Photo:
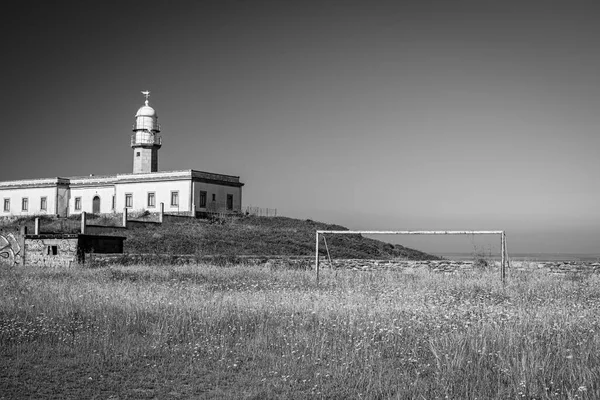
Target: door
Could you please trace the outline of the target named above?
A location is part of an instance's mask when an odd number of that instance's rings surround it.
[[[95,213],[93,214],[100,213],[100,200],[99,196],[95,196],[93,199],[93,208],[92,212]]]

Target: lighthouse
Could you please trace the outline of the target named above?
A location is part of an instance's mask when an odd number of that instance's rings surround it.
[[[0,181],[0,220],[4,217],[18,217],[38,215],[49,215],[70,216],[84,213],[105,214],[112,214],[124,209],[139,212],[157,213],[161,211],[194,217],[216,213],[240,213],[242,208],[242,188],[245,184],[240,181],[239,176],[227,175],[190,169],[170,171],[158,171],[158,152],[162,144],[157,114],[147,101],[151,92],[143,91],[145,102],[135,115],[130,144],[133,151],[133,172],[105,175],[80,176],[71,178],[58,177],[39,179]],[[4,147],[0,146],[0,153],[6,152]],[[114,162],[109,157],[106,162]]]
[[[158,151],[161,147],[162,142],[161,137],[157,135],[160,131],[157,113],[149,104],[148,98],[151,93],[148,91],[141,92],[146,96],[145,105],[139,108],[135,116],[135,120],[133,128],[134,133],[131,137],[131,146],[133,149],[133,173],[149,173],[158,171]]]

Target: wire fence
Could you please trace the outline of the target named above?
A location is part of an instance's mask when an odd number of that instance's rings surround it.
[[[277,209],[275,208],[266,208],[251,206],[247,206],[243,208],[243,213],[247,215],[261,216],[268,217],[277,217]]]

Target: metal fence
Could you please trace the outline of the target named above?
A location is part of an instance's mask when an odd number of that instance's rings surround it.
[[[270,217],[277,217],[277,209],[271,208],[264,208],[251,206],[247,206],[243,208],[242,212],[247,215],[261,216]]]

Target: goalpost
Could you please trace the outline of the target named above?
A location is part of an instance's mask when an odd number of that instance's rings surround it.
[[[508,256],[506,244],[506,236],[505,231],[497,230],[499,231],[356,231],[316,230],[315,255],[315,261],[316,279],[318,284],[319,278],[319,249],[320,235],[323,235],[326,248],[329,256],[326,238],[326,234],[354,234],[377,235],[500,235],[501,241],[500,253],[501,257],[501,264],[500,273],[502,282],[504,283],[506,278],[506,265],[508,261]]]

